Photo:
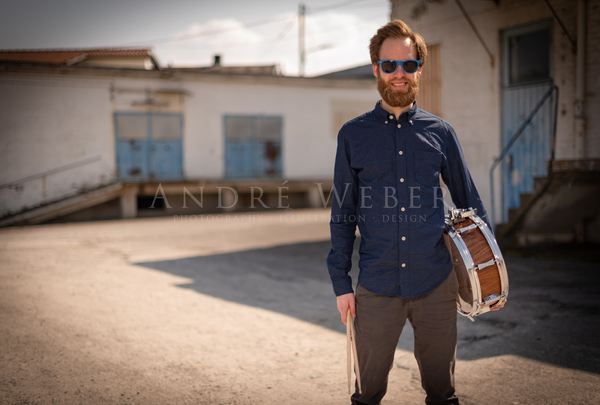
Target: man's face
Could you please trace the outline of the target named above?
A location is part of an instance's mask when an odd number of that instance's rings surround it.
[[[393,73],[388,74],[381,71],[379,64],[374,64],[373,69],[374,73],[377,78],[377,86],[384,102],[393,107],[404,107],[412,105],[417,95],[419,88],[419,81],[421,73],[421,69],[420,65],[417,72],[410,74],[406,73],[400,65]],[[417,59],[417,54],[416,47],[410,38],[386,38],[382,44],[379,54],[379,60],[386,60],[390,59],[400,61],[410,59]]]

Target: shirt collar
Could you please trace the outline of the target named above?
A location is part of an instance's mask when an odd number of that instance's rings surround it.
[[[391,114],[381,107],[381,99],[376,104],[374,111],[377,117],[383,121],[388,121],[391,115],[395,119],[394,114]],[[416,113],[418,108],[417,105],[417,101],[415,101],[410,109],[401,115],[399,120],[411,121]]]

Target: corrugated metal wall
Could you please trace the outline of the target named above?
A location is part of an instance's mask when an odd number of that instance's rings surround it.
[[[554,115],[554,98],[550,97],[544,104],[512,147],[502,164],[503,210],[503,221],[506,222],[508,209],[520,207],[520,194],[530,193],[533,191],[534,177],[543,177],[547,175],[547,169],[546,165],[551,156]],[[502,98],[502,147],[506,145],[520,126],[529,115],[552,85],[545,83],[523,86],[504,88]]]

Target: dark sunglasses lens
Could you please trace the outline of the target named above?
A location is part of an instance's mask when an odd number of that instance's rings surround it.
[[[386,73],[391,73],[395,71],[397,67],[397,63],[394,61],[385,61],[381,63],[381,66],[382,70]]]
[[[417,71],[418,67],[418,63],[415,61],[404,61],[403,64],[403,69],[408,73],[414,73]]]

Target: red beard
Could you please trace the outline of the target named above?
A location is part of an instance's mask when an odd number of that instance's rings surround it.
[[[407,78],[403,79],[407,81],[408,88],[404,91],[393,90],[391,86],[391,80],[389,84],[379,77],[377,77],[377,88],[383,100],[392,107],[403,107],[410,106],[415,100],[419,90],[419,81],[418,77],[414,81]]]

